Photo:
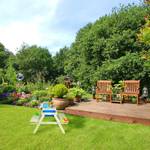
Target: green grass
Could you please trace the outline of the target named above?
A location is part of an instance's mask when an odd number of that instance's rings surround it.
[[[137,125],[122,123],[107,121],[93,119],[87,118],[68,115],[70,122],[68,125],[64,125],[66,132],[64,136],[59,129],[56,125],[44,125],[39,128],[38,132],[34,136],[33,131],[36,126],[29,123],[31,117],[39,110],[30,108],[4,105],[0,105],[0,150],[150,150],[150,127],[141,125]]]

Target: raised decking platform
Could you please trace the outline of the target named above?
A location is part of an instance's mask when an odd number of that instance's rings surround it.
[[[125,104],[120,104],[105,102],[97,102],[94,100],[92,100],[88,102],[83,102],[79,103],[76,105],[66,108],[65,113],[71,114],[74,115],[85,116],[100,119],[110,120],[123,122],[132,123],[137,123],[146,125],[150,125],[150,103],[140,105],[124,103]]]

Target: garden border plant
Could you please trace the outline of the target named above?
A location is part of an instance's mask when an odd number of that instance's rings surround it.
[[[57,108],[55,109],[65,109],[65,106],[66,108],[69,104],[69,101],[63,97],[68,93],[68,88],[63,84],[57,84],[53,87],[52,92],[54,96],[52,101],[54,106]]]

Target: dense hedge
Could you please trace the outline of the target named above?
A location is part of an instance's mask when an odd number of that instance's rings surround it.
[[[150,46],[143,42],[139,41],[137,36],[141,29],[145,23],[145,16],[150,15],[150,7],[142,4],[139,6],[134,5],[124,6],[119,7],[121,8],[116,9],[109,15],[104,16],[98,19],[95,23],[91,24],[92,23],[88,24],[78,31],[75,42],[71,46],[66,54],[65,64],[64,62],[65,73],[69,75],[77,81],[79,80],[82,84],[82,86],[88,89],[98,80],[103,79],[111,79],[115,82],[118,82],[119,80],[134,79],[140,79],[143,85],[147,80],[147,83],[150,83],[150,64],[148,60],[143,59],[141,54],[143,51],[148,52]]]

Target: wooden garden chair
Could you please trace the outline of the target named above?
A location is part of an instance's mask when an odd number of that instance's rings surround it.
[[[98,101],[99,100],[98,95],[104,94],[109,95],[109,101],[112,102],[112,81],[106,80],[99,80],[98,82],[97,80],[96,94],[96,100]]]
[[[127,97],[131,96],[135,96],[137,100],[137,104],[139,104],[139,98],[140,90],[139,92],[140,86],[140,80],[127,80],[123,81],[123,88],[124,86],[123,91],[121,94],[122,98],[124,98],[124,96],[129,96]]]

